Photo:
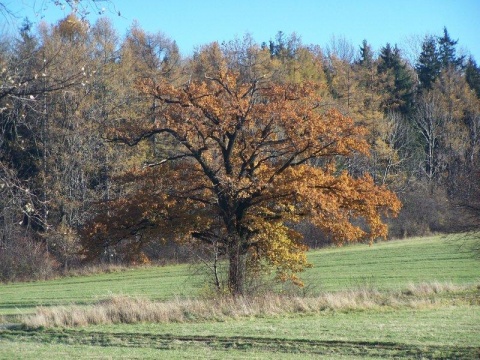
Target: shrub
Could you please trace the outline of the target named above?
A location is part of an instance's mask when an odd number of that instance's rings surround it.
[[[33,280],[46,279],[53,276],[55,268],[55,263],[51,258],[43,245],[38,242],[26,237],[19,237],[6,243],[0,243],[0,281],[8,282],[10,281]]]

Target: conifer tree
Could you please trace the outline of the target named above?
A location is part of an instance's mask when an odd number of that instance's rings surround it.
[[[445,26],[444,28],[444,33],[442,37],[438,38],[438,53],[439,59],[442,69],[446,69],[450,67],[455,67],[453,68],[458,69],[462,67],[464,59],[464,56],[458,57],[456,55],[456,51],[455,47],[459,40],[452,40]]]
[[[373,50],[372,51],[371,45],[368,44],[367,40],[363,40],[362,45],[361,47],[360,45],[360,57],[357,63],[365,67],[369,68],[373,65],[374,61],[374,57]]]
[[[465,72],[466,80],[472,90],[473,89],[475,92],[477,97],[480,98],[480,68],[477,64],[473,57],[469,57],[469,58],[466,65]]]
[[[420,84],[420,88],[428,90],[432,88],[433,82],[436,80],[440,73],[441,67],[441,63],[439,57],[439,52],[437,46],[437,42],[433,36],[427,36],[424,40],[422,47],[422,51],[420,55],[417,63],[415,67],[417,72]]]
[[[388,42],[381,50],[379,60],[378,71],[380,75],[386,75],[387,79],[385,80],[387,83],[385,90],[386,96],[382,104],[384,111],[387,112],[394,110],[398,110],[403,114],[407,114],[412,110],[413,104],[413,79],[404,61],[402,60],[399,48],[395,45],[393,49]]]

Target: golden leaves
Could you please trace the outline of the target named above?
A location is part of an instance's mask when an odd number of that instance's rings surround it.
[[[387,237],[387,227],[382,221],[382,215],[397,215],[401,205],[395,194],[383,187],[376,186],[369,175],[359,178],[353,178],[345,172],[338,175],[330,171],[325,172],[321,169],[304,167],[303,173],[299,178],[308,178],[309,182],[302,182],[297,188],[297,198],[302,198],[304,209],[309,212],[312,222],[327,232],[332,234],[334,239],[338,243],[366,239],[372,240],[378,237]]]
[[[156,172],[144,172],[129,200],[120,207],[138,208],[139,214],[160,228],[178,226],[177,232],[182,234],[195,233],[208,234],[216,226],[216,241],[226,247],[233,246],[232,239],[257,262],[265,260],[278,271],[279,278],[297,280],[293,274],[308,266],[305,254],[306,248],[299,233],[292,229],[292,225],[304,220],[309,220],[333,236],[337,243],[387,236],[387,228],[381,217],[385,215],[396,215],[401,205],[394,194],[385,188],[376,186],[369,175],[356,178],[344,171],[338,171],[335,161],[338,157],[350,157],[357,153],[367,154],[369,149],[365,136],[366,130],[334,109],[321,109],[317,85],[306,82],[299,84],[278,84],[261,79],[245,83],[241,81],[241,74],[228,70],[220,60],[203,78],[177,87],[164,81],[142,81],[138,88],[158,101],[154,124],[147,118],[143,124],[135,124],[137,136],[147,138],[153,133],[163,132],[176,142],[174,161],[160,165],[156,173],[162,180],[149,177]]]
[[[303,236],[288,227],[281,221],[269,221],[260,216],[254,216],[249,218],[251,228],[255,229],[256,235],[250,240],[256,244],[252,249],[255,259],[264,259],[272,266],[277,269],[277,276],[281,281],[290,280],[294,280],[298,285],[302,285],[301,281],[294,275],[309,266],[306,256],[307,247],[301,241]]]

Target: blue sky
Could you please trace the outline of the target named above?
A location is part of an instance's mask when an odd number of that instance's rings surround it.
[[[416,46],[412,40],[416,36],[421,39],[425,34],[442,35],[445,25],[453,39],[459,39],[458,50],[467,50],[480,64],[480,0],[313,0],[217,0],[110,0],[110,3],[96,0],[99,8],[106,7],[105,15],[111,18],[120,35],[124,35],[134,20],[138,21],[141,27],[148,32],[161,32],[176,41],[182,53],[186,55],[190,54],[195,47],[215,41],[227,41],[242,36],[248,32],[260,43],[274,38],[276,33],[280,30],[287,34],[294,32],[301,37],[303,44],[315,44],[325,47],[333,36],[346,39],[357,49],[365,38],[377,51],[388,42],[399,45],[407,54],[409,47]],[[16,9],[16,13],[22,17],[26,15],[34,22],[40,21],[40,17],[33,13],[31,4],[36,4],[36,9],[49,0],[6,0],[5,2]],[[44,21],[55,22],[67,13],[51,4],[43,11]],[[94,15],[89,18],[93,22],[99,15]],[[115,15],[116,11],[122,12],[120,17]]]

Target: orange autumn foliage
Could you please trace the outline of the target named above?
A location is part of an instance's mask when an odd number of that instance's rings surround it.
[[[201,79],[177,86],[161,80],[144,80],[138,84],[138,91],[157,100],[156,114],[143,121],[124,121],[122,126],[111,130],[111,140],[134,146],[146,139],[156,137],[158,143],[167,142],[173,145],[151,166],[132,170],[120,180],[129,185],[125,194],[107,205],[108,210],[99,215],[88,229],[87,255],[94,255],[103,249],[102,239],[112,242],[134,237],[127,251],[140,250],[142,242],[152,238],[173,237],[182,242],[192,238],[218,247],[229,263],[228,289],[234,294],[242,293],[246,266],[264,261],[277,269],[279,278],[298,281],[296,274],[308,265],[305,254],[307,249],[300,234],[293,229],[295,224],[308,219],[325,231],[338,243],[383,237],[387,236],[387,227],[382,220],[383,215],[397,215],[401,205],[395,194],[383,187],[376,186],[370,176],[354,177],[339,167],[337,159],[350,157],[357,153],[367,154],[369,149],[365,138],[365,129],[335,110],[321,108],[317,85],[308,82],[300,84],[276,84],[262,76],[249,81],[242,80],[238,74],[221,63],[217,70]]]

